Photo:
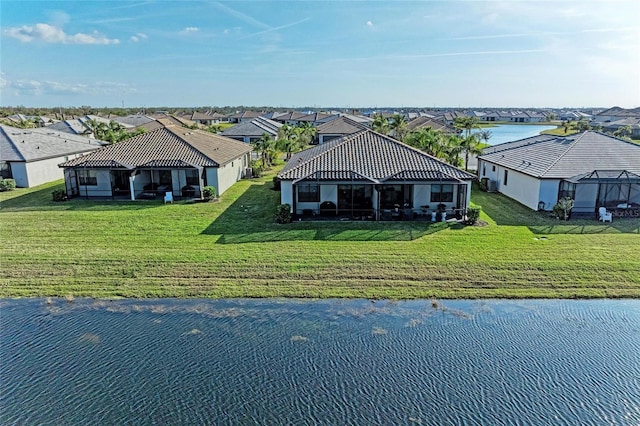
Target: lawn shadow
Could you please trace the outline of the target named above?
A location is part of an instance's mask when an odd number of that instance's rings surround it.
[[[587,218],[571,219],[567,221],[561,221],[552,216],[550,212],[542,212],[534,211],[500,193],[481,192],[478,187],[474,186],[472,194],[472,202],[477,206],[499,226],[526,226],[533,234],[606,234],[617,233],[640,234],[640,219],[631,218],[614,220],[614,222],[605,224],[593,219]]]
[[[81,197],[75,197],[66,201],[58,202],[54,202],[52,198],[52,192],[59,189],[64,190],[64,182],[55,182],[32,188],[18,188],[15,193],[5,194],[0,204],[0,212],[19,211],[72,211],[76,210],[85,211],[98,211],[139,210],[159,207],[163,205],[162,199],[154,200],[139,200],[133,201],[125,199],[113,199],[109,198],[99,199],[88,199]]]
[[[289,224],[278,224],[274,222],[275,211],[280,201],[280,192],[272,190],[269,184],[252,184],[201,233],[207,235],[220,235],[216,244],[233,244],[282,241],[410,241],[447,228],[448,223],[406,222],[389,222],[312,220],[296,221]]]

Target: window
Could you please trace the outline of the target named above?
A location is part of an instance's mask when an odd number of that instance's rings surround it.
[[[495,172],[496,170],[496,168],[494,164],[492,167],[492,172]]]
[[[84,186],[97,186],[97,181],[96,172],[93,170],[79,170],[77,175],[78,179],[79,185]]]
[[[317,184],[301,184],[297,186],[298,188],[298,202],[320,202],[319,185]]]
[[[504,175],[503,184],[506,186],[508,182],[508,170],[504,170]]]
[[[431,197],[430,201],[433,202],[443,203],[446,202],[453,202],[453,184],[431,184]]]
[[[483,163],[482,172],[482,176],[486,176],[486,164]]]
[[[558,199],[567,197],[573,199],[575,199],[576,184],[566,181],[561,181],[559,189],[558,198]]]
[[[195,169],[187,169],[186,172],[186,181],[187,185],[192,185],[199,186],[199,180],[198,171]]]

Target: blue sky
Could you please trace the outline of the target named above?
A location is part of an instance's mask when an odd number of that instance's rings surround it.
[[[263,105],[278,107],[328,106],[347,107],[417,106],[422,107],[539,107],[640,106],[640,8],[636,1],[410,1],[131,1],[57,1],[1,0],[0,105],[117,107]]]

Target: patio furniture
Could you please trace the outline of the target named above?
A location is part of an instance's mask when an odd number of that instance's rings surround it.
[[[164,203],[173,203],[173,196],[172,192],[166,192],[164,198]]]
[[[612,222],[612,213],[606,210],[606,207],[600,207],[599,210],[599,221],[602,221],[603,223],[607,221]]]

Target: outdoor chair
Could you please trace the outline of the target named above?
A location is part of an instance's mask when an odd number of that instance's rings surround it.
[[[606,210],[606,207],[600,207],[599,210],[599,221],[602,221],[603,223],[607,221],[612,222],[612,213]]]
[[[173,196],[172,192],[166,192],[164,198],[164,203],[173,203]]]

